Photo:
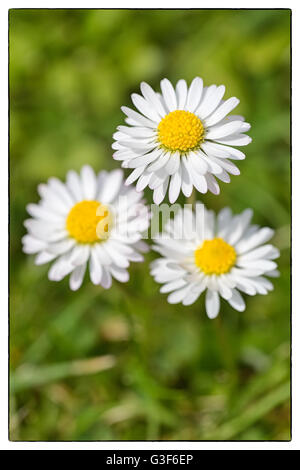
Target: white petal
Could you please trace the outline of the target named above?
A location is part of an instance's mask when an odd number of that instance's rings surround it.
[[[260,229],[254,233],[248,238],[242,238],[236,246],[235,248],[238,254],[242,254],[251,250],[259,245],[261,245],[268,241],[273,235],[274,231],[267,227],[265,227]]]
[[[220,106],[217,109],[210,117],[205,120],[205,124],[209,127],[219,122],[220,121],[228,114],[238,105],[240,101],[236,98],[232,97],[227,100]]]
[[[128,255],[128,260],[135,262],[142,262],[144,261],[144,257],[141,254],[137,253],[133,253],[130,255]]]
[[[97,176],[97,194],[96,199],[99,200],[99,194],[101,191],[104,185],[108,175],[108,172],[103,170],[99,172]]]
[[[231,224],[232,214],[231,208],[225,207],[218,213],[217,220],[217,234],[218,236],[223,238],[230,228]]]
[[[228,115],[230,116],[226,116],[223,120],[224,121],[220,121],[218,124],[232,121],[236,121],[237,120],[245,122],[245,117],[241,115]]]
[[[254,278],[256,279],[251,278],[251,282],[254,283],[255,286],[257,290],[257,293],[264,295],[267,295],[270,291],[274,290],[273,284],[266,278],[260,276],[258,277]],[[266,273],[264,274],[267,276],[270,274]],[[267,283],[263,282],[266,281],[267,281]]]
[[[221,162],[222,160],[212,158],[212,157],[205,156],[204,152],[202,155],[203,155],[202,159],[207,165],[208,169],[208,173],[211,173],[215,175],[221,174],[224,171],[219,163],[219,161]]]
[[[203,235],[204,239],[211,239],[214,237],[215,233],[215,215],[214,211],[210,210],[205,210],[204,215],[204,220]]]
[[[53,212],[64,213],[70,209],[74,203],[70,196],[70,200],[66,200],[61,194],[49,184],[38,184],[38,192],[41,197],[45,201],[42,201],[42,205],[46,207],[46,206],[53,210]]]
[[[223,143],[221,144],[240,146],[245,146],[252,142],[252,140],[249,136],[241,134],[234,134],[234,135],[220,139],[216,139],[216,142]]]
[[[125,138],[123,143],[123,139],[122,138],[122,142],[117,141],[115,142],[111,145],[112,149],[116,150],[113,155],[114,158],[118,160],[117,155],[124,154],[126,155],[126,160],[127,159],[130,149],[124,146]],[[127,143],[131,141],[133,139],[127,139]],[[133,152],[135,152],[134,148],[130,150]],[[123,158],[120,160],[125,159],[125,157]]]
[[[107,289],[111,287],[112,281],[111,275],[107,268],[103,266],[102,268],[103,270],[102,275],[101,284],[104,289]]]
[[[109,265],[112,263],[112,259],[111,258],[104,248],[104,243],[98,243],[94,245],[94,250],[95,250],[98,257],[99,261],[100,264],[106,266],[104,265]]]
[[[201,97],[203,89],[203,81],[200,77],[196,77],[192,82],[189,89],[186,102],[185,109],[191,112],[194,112],[197,107],[198,107]]]
[[[205,120],[205,127],[207,127],[208,126],[206,118],[214,111],[219,104],[225,92],[225,87],[222,85],[218,87],[217,88],[206,101],[205,106],[203,104],[203,108],[202,108],[202,104],[201,102],[200,106],[202,109],[199,108],[198,109],[198,113],[201,119]]]
[[[176,107],[180,110],[186,109],[185,108],[186,101],[187,97],[187,94],[188,90],[186,81],[182,79],[178,81],[176,85],[176,93],[178,106]]]
[[[109,240],[109,244],[113,247],[115,251],[119,252],[126,256],[127,256],[133,253],[134,252],[134,248],[118,241],[111,239]]]
[[[123,182],[123,171],[118,169],[110,172],[107,176],[103,184],[102,188],[99,188],[98,197],[101,203],[108,204],[114,201],[120,190],[121,186]]]
[[[59,195],[65,202],[68,206],[72,206],[76,201],[69,190],[67,186],[64,184],[57,178],[51,177],[48,182],[50,187],[59,194]]]
[[[155,128],[157,127],[157,123],[147,118],[133,110],[125,106],[122,106],[121,109],[123,112],[125,114],[130,118],[136,123],[136,125],[142,126],[144,127]]]
[[[243,133],[248,131],[252,128],[251,127],[250,123],[246,123],[244,122],[241,127],[240,132],[244,132]]]
[[[241,151],[237,149],[212,142],[207,141],[203,143],[202,143],[201,147],[205,152],[207,155],[216,157],[221,158],[228,158],[232,159],[241,160],[245,159],[245,154],[241,152]]]
[[[274,290],[274,286],[273,285],[267,278],[263,277],[258,277],[255,279],[256,283],[262,284],[261,285],[268,291],[270,291]]]
[[[165,166],[168,162],[171,157],[172,159],[172,156],[170,152],[165,152],[167,153],[164,153],[154,162],[149,165],[147,169],[149,172],[153,172],[157,171]]]
[[[181,302],[184,298],[191,288],[191,287],[192,286],[188,285],[184,287],[175,291],[170,294],[169,295],[167,299],[170,304],[175,304]]]
[[[160,288],[160,292],[163,293],[168,293],[178,289],[186,285],[186,281],[184,279],[180,278],[178,279],[176,279],[165,284]]]
[[[151,129],[146,127],[129,127],[120,125],[119,127],[118,125],[118,130],[125,134],[134,138],[150,138],[155,136],[155,132]],[[118,140],[115,136],[115,134],[114,133],[114,137],[117,141]]]
[[[217,195],[220,193],[220,189],[218,184],[216,180],[213,175],[207,173],[206,178],[208,190],[212,192],[213,194]]]
[[[79,289],[82,284],[86,268],[86,263],[84,264],[76,267],[72,273],[70,277],[69,283],[71,290],[73,290],[74,291]]]
[[[141,87],[141,91],[147,101],[151,103],[160,117],[164,117],[166,114],[166,112],[157,96],[157,95],[153,90],[147,83],[143,82],[142,82],[140,86]]]
[[[269,259],[274,259],[278,258],[280,254],[278,249],[273,246],[273,245],[268,244],[259,247],[241,256],[240,259],[244,261],[248,260],[252,261],[253,260],[262,258]]]
[[[247,269],[258,269],[264,271],[264,272],[271,271],[277,268],[277,264],[274,262],[270,260],[263,260],[259,259],[261,260],[246,261],[238,260],[237,265],[237,266],[244,267]]]
[[[165,196],[168,186],[169,181],[169,177],[167,177],[161,185],[156,188],[155,189],[153,193],[153,199],[154,203],[158,205],[161,203]]]
[[[128,140],[128,142],[130,138],[127,133],[120,131],[122,130],[118,130],[118,131],[113,133],[113,139],[122,141],[123,140]],[[134,126],[134,128],[130,128],[134,130],[135,128]],[[135,129],[139,129],[139,127],[138,127]],[[150,129],[149,129],[150,131],[152,130]],[[124,125],[123,127],[125,127]],[[136,137],[138,137],[137,135]],[[112,148],[114,148],[113,146]]]
[[[250,284],[255,288],[256,292],[257,293],[261,295],[266,295],[268,294],[268,290],[261,282],[257,282],[257,279],[259,279],[259,277],[255,277],[255,278],[248,279],[249,284]]]
[[[49,252],[57,255],[62,254],[70,250],[75,244],[75,240],[73,239],[67,239],[62,241],[61,241],[51,244],[47,247],[47,251],[49,251]]]
[[[139,192],[144,190],[144,189],[148,184],[152,176],[152,173],[144,173],[146,174],[142,174],[139,178],[136,186],[136,190]]]
[[[268,271],[267,274],[269,277],[276,278],[280,276],[280,272],[278,270],[274,270],[272,271]]]
[[[186,306],[192,305],[199,297],[201,293],[193,291],[191,291],[187,293],[182,302],[183,305]]]
[[[172,154],[171,154],[170,158],[167,163],[165,167],[165,171],[170,175],[172,175],[178,171],[180,164],[180,154],[178,151]]]
[[[43,252],[38,253],[35,259],[35,264],[37,265],[41,265],[49,262],[53,260],[56,256],[55,254],[51,254],[45,251],[41,251]]]
[[[209,289],[207,289],[205,303],[207,315],[210,319],[214,319],[218,315],[220,307],[220,300],[219,295],[217,291],[213,291]]]
[[[207,188],[208,188],[207,184],[207,180],[206,177],[195,172],[191,171],[189,172],[190,176],[193,183],[193,184],[198,191],[204,194],[207,192]]]
[[[222,181],[226,183],[229,183],[231,179],[230,178],[229,174],[224,170],[221,172],[223,173],[219,173],[215,175],[216,177],[217,178]]]
[[[207,132],[206,133],[205,138],[210,140],[223,138],[235,133],[241,130],[241,125],[244,124],[240,121],[234,121],[221,125],[223,126],[216,126],[209,128]]]
[[[219,276],[217,278],[218,289],[221,296],[226,300],[228,300],[232,295],[232,289],[228,286],[226,282],[224,282],[224,274],[223,277]]]
[[[61,257],[55,261],[50,268],[48,272],[48,276],[49,280],[54,281],[60,281],[67,275],[71,272],[73,271],[74,267],[67,262],[64,257]]]
[[[129,278],[129,274],[127,270],[125,269],[123,269],[114,265],[113,265],[109,268],[112,276],[120,282],[125,283],[123,282],[128,282]]]
[[[160,117],[153,106],[150,105],[144,98],[137,94],[133,93],[131,96],[131,98],[136,108],[149,119],[157,123],[160,121]]]
[[[143,253],[145,253],[149,252],[150,249],[147,243],[142,240],[140,240],[134,244],[133,247]]]
[[[145,170],[145,166],[142,166],[135,168],[126,180],[125,183],[126,186],[131,184],[137,180],[144,171]]]
[[[38,252],[47,248],[47,244],[46,242],[33,237],[32,236],[27,234],[28,235],[23,236],[22,241],[24,245],[23,247],[23,251],[27,254],[34,254]]]
[[[90,253],[90,246],[86,244],[87,245],[81,244],[77,244],[79,245],[75,245],[70,256],[69,262],[74,265],[76,266],[81,265],[86,263],[89,257]]]
[[[252,296],[256,295],[257,292],[255,288],[251,283],[250,285],[248,278],[238,277],[236,277],[236,280],[235,287],[240,290],[240,291]]]
[[[264,273],[265,275],[264,270],[260,269],[255,267],[251,269],[241,268],[237,267],[233,267],[230,273],[231,274],[234,276],[242,277],[246,277],[251,278],[263,275]]]
[[[83,195],[85,199],[91,200],[95,199],[96,195],[96,191],[97,183],[95,174],[93,170],[90,166],[86,165],[81,169],[81,175],[82,189]]]
[[[188,171],[186,167],[186,158],[184,155],[182,158],[181,156],[182,162],[181,168],[182,174],[182,191],[185,196],[189,198],[192,193],[193,187],[193,184]]]
[[[196,152],[189,152],[188,156],[186,157],[191,163],[195,170],[199,173],[203,175],[207,172],[209,168],[205,158],[203,158],[204,154],[200,151]]]
[[[171,180],[170,178],[169,195],[169,200],[172,205],[177,199],[179,195],[181,187],[181,175],[180,166],[178,170],[178,171],[172,175]]]
[[[164,100],[169,111],[173,111],[176,110],[177,106],[177,101],[175,92],[171,82],[167,79],[166,78],[161,81],[161,88]]]
[[[99,259],[96,250],[93,248],[91,251],[91,256],[89,262],[89,264],[90,278],[93,284],[98,285],[100,284],[102,276],[102,267],[99,261]]]
[[[135,168],[141,166],[145,166],[155,161],[161,156],[162,152],[161,148],[157,148],[145,155],[132,159],[129,163],[128,167],[131,168]]]
[[[67,174],[66,180],[66,184],[74,199],[77,203],[83,199],[83,194],[82,187],[79,175],[74,171],[70,170]]]
[[[241,312],[245,310],[245,302],[243,298],[240,294],[236,289],[233,289],[232,292],[232,296],[229,300],[228,298],[228,303],[236,310]]]
[[[40,184],[38,187],[38,191],[41,197],[40,206],[50,210],[54,213],[64,216],[66,216],[73,204],[69,204],[65,203],[57,193],[48,185]]]
[[[118,142],[119,146],[121,145],[121,149],[127,149],[127,151],[129,151],[133,152],[132,158],[136,155],[136,156],[140,156],[143,155],[157,146],[157,144],[153,141],[154,140],[149,138],[147,139],[136,139],[130,138],[132,139],[123,140]]]
[[[53,212],[53,211],[48,209],[44,207],[39,204],[35,204],[29,203],[26,207],[27,212],[33,217],[44,220],[47,222],[61,222],[64,220],[64,216],[61,215]]]
[[[209,102],[211,98],[215,93],[216,89],[217,91],[217,87],[216,85],[212,85],[208,87],[206,87],[204,88],[199,106],[196,110],[195,112],[201,119],[201,117],[203,114],[205,109]]]
[[[110,245],[108,241],[103,247],[103,250],[107,252],[115,264],[119,267],[123,268],[127,268],[129,265],[129,263],[126,257],[119,252],[115,251],[113,246]]]
[[[165,179],[169,180],[169,176],[166,172],[164,166],[163,168],[154,173],[153,174],[149,182],[149,187],[154,190],[155,189],[162,185],[165,180]]]
[[[251,221],[253,214],[253,210],[251,209],[247,209],[243,211],[243,213],[238,216],[236,216],[232,225],[229,232],[228,236],[226,237],[229,244],[231,245],[235,245],[240,239],[249,225]]]
[[[240,174],[240,170],[239,169],[235,164],[230,161],[226,159],[219,159],[217,158],[215,159],[212,157],[209,158],[212,159],[216,162],[217,162],[219,166],[220,166],[225,170],[231,174],[235,175],[239,175]]]
[[[63,227],[62,223],[55,223],[51,222],[47,224],[43,221],[34,219],[28,219],[24,221],[24,225],[27,229],[30,235],[31,235],[35,238],[41,239],[41,240],[49,242],[53,242],[58,241],[64,238],[68,237],[68,233]]]

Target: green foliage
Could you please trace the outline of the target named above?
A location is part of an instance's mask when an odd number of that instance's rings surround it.
[[[11,440],[74,440],[188,439],[289,440],[290,280],[290,203],[289,68],[290,64],[289,11],[269,10],[189,11],[10,10],[10,68],[11,262],[10,319],[11,407],[10,436]],[[130,269],[131,281],[125,285],[114,282],[112,289],[105,291],[86,282],[78,293],[69,291],[67,280],[57,284],[47,280],[47,267],[34,266],[33,259],[22,254],[21,242],[26,203],[38,201],[36,186],[51,176],[63,178],[70,167],[78,170],[86,162],[96,170],[118,168],[111,156],[112,133],[123,120],[120,105],[130,105],[130,93],[138,91],[140,81],[147,81],[158,90],[160,78],[191,80],[196,75],[203,77],[205,84],[226,84],[226,97],[237,96],[241,101],[237,112],[243,114],[252,125],[253,143],[246,148],[247,159],[239,163],[241,176],[232,178],[230,185],[221,184],[221,196],[205,195],[200,199],[215,211],[228,204],[236,213],[249,206],[255,210],[254,222],[276,228],[274,243],[282,250],[279,262],[281,277],[274,281],[275,290],[267,296],[247,297],[247,311],[239,314],[223,302],[219,319],[212,321],[206,317],[202,298],[190,307],[169,305],[149,274],[149,263],[156,255],[148,254],[145,263],[132,265]],[[146,193],[148,203],[152,202],[150,193]]]

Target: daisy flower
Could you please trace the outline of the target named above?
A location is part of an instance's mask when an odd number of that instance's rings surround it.
[[[142,194],[124,186],[122,169],[109,172],[101,171],[97,176],[91,167],[85,165],[79,174],[72,170],[67,173],[66,184],[55,178],[50,178],[47,184],[40,184],[37,189],[41,198],[38,204],[29,204],[26,209],[32,218],[25,220],[24,224],[29,232],[22,238],[24,252],[28,254],[36,254],[35,263],[39,265],[55,260],[48,273],[49,280],[61,281],[66,275],[70,274],[69,283],[71,289],[76,290],[81,286],[88,264],[90,277],[93,284],[109,288],[112,282],[112,277],[121,282],[126,282],[130,278],[127,270],[130,261],[143,261],[140,251],[146,251],[146,246],[142,240],[142,232],[149,227],[149,212],[142,200]]]
[[[205,290],[206,292],[205,305],[208,318],[214,318],[219,314],[221,296],[235,309],[242,312],[245,308],[245,302],[240,292],[250,295],[261,294],[266,294],[273,289],[273,284],[264,276],[277,277],[277,265],[273,260],[279,256],[279,251],[270,244],[265,244],[273,235],[273,230],[267,227],[260,228],[256,225],[250,225],[253,210],[247,209],[239,215],[234,216],[229,208],[223,208],[216,217],[213,211],[203,209],[201,221],[197,230],[195,211],[185,208],[179,211],[173,220],[169,220],[166,225],[163,234],[159,236],[153,249],[163,256],[152,263],[151,272],[157,282],[164,284],[159,291],[163,293],[169,293],[168,302],[172,304],[181,303],[186,306],[194,303]]]
[[[169,187],[169,202],[174,203],[177,199],[181,190],[186,197],[190,196],[194,186],[200,193],[206,193],[208,190],[215,194],[219,194],[220,190],[216,177],[227,184],[230,180],[229,174],[238,175],[240,170],[230,160],[240,160],[245,158],[245,154],[231,146],[245,146],[251,142],[251,138],[243,133],[250,129],[250,124],[244,122],[244,117],[236,115],[227,116],[240,102],[235,96],[223,101],[225,85],[203,87],[203,80],[197,76],[188,88],[185,80],[179,80],[174,88],[168,79],[161,80],[161,93],[156,93],[147,83],[141,82],[141,95],[133,93],[131,97],[137,112],[125,106],[121,108],[127,117],[125,120],[128,126],[119,126],[114,136],[115,141],[112,146],[115,151],[113,159],[122,161],[122,167],[133,169],[125,184],[136,182],[137,191],[141,191],[148,185],[153,191],[153,199],[156,204],[161,204]]]

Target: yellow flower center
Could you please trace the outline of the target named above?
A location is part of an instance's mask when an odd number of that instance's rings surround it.
[[[68,231],[70,236],[80,243],[92,243],[102,241],[108,238],[111,227],[112,217],[110,212],[106,206],[101,204],[99,201],[91,200],[84,200],[74,205],[67,216],[66,224],[66,228]]]
[[[204,128],[200,119],[194,114],[188,111],[180,110],[175,110],[166,115],[160,122],[158,126],[158,140],[164,147],[171,151],[176,151],[185,152],[196,148],[204,141]]]
[[[205,274],[210,275],[214,274],[218,275],[226,273],[230,270],[235,263],[237,255],[236,254],[235,249],[221,238],[215,238],[213,239],[204,241],[201,246],[196,249],[194,253],[196,266],[197,265]]]

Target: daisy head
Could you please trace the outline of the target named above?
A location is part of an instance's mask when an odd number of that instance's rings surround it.
[[[186,306],[194,303],[206,290],[205,304],[208,317],[213,319],[219,314],[221,296],[235,309],[242,312],[245,308],[245,302],[240,292],[250,295],[261,294],[266,294],[273,289],[273,285],[265,276],[274,277],[278,276],[277,265],[274,261],[279,255],[279,251],[273,246],[265,243],[273,236],[273,230],[267,227],[260,228],[256,225],[250,225],[253,210],[247,209],[239,215],[234,216],[229,208],[223,208],[216,217],[213,211],[208,211],[202,206],[200,213],[194,212],[188,208],[180,209],[173,220],[169,220],[165,226],[164,233],[159,236],[153,249],[163,256],[152,263],[151,272],[157,282],[164,284],[159,291],[163,293],[169,293],[168,302],[172,304],[181,303]]]
[[[149,212],[142,199],[142,193],[138,193],[133,189],[123,186],[123,173],[120,169],[109,172],[103,171],[96,175],[91,167],[85,165],[79,174],[72,170],[68,172],[65,184],[56,178],[50,178],[47,184],[41,184],[37,187],[41,198],[38,204],[29,204],[26,209],[32,218],[25,220],[24,224],[28,232],[22,239],[24,252],[30,254],[36,254],[35,263],[39,265],[53,261],[48,274],[50,280],[59,281],[70,274],[69,284],[72,290],[76,290],[81,286],[87,266],[88,266],[91,281],[95,284],[107,288],[111,287],[112,277],[121,282],[128,282],[129,275],[127,271],[130,261],[142,261],[144,257],[139,253],[146,250],[146,246],[142,240],[143,232],[149,227]]]
[[[194,186],[201,194],[209,191],[219,195],[220,189],[216,178],[227,183],[231,180],[229,174],[238,175],[240,170],[229,160],[240,160],[245,158],[244,154],[232,146],[245,146],[251,142],[251,138],[243,133],[250,129],[250,124],[246,123],[242,116],[235,115],[227,116],[240,102],[235,96],[224,101],[225,85],[203,87],[203,80],[197,76],[188,88],[185,80],[179,80],[174,88],[168,79],[161,80],[161,93],[157,93],[146,83],[141,83],[141,95],[132,93],[132,100],[137,112],[125,106],[121,108],[127,116],[125,120],[128,126],[119,126],[114,136],[115,141],[112,146],[115,151],[113,158],[122,161],[122,167],[133,169],[125,184],[136,182],[137,191],[141,191],[148,185],[153,191],[153,201],[160,205],[168,190],[170,203],[176,202],[181,190],[186,197],[190,196]]]

